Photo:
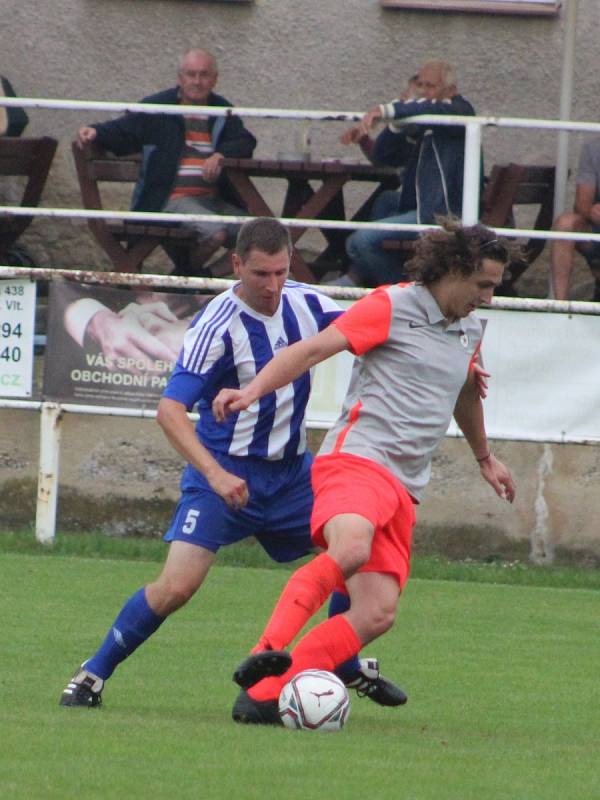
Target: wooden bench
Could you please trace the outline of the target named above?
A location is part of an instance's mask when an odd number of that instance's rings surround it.
[[[556,170],[554,166],[523,165],[511,163],[507,165],[497,165],[493,167],[482,200],[482,222],[492,227],[515,227],[515,207],[521,205],[534,205],[539,206],[532,229],[549,231],[552,226]],[[546,239],[531,239],[522,245],[523,260],[510,264],[510,276],[504,282],[502,290],[511,289],[520,277],[542,252],[546,244]]]
[[[162,247],[175,265],[178,274],[191,274],[191,255],[197,244],[197,236],[195,231],[177,224],[145,223],[88,219],[88,225],[93,235],[110,259],[116,271],[136,273],[140,271],[144,261],[158,246]],[[84,209],[102,210],[101,184],[128,183],[134,184],[138,178],[141,166],[141,157],[137,154],[119,157],[102,150],[94,145],[87,145],[82,149],[75,140],[71,146],[78,177]]]
[[[555,172],[555,166],[522,165],[511,163],[507,165],[495,165],[486,181],[481,204],[482,208],[481,222],[493,228],[507,228],[514,227],[515,217],[515,207],[521,205],[535,205],[539,206],[533,226],[534,230],[550,230],[553,219]],[[542,252],[547,241],[543,239],[529,239],[522,247],[523,259],[510,265],[510,276],[506,278],[499,292],[514,292],[514,284]],[[385,250],[412,251],[413,243],[391,240],[386,240],[383,245]]]
[[[0,137],[0,175],[14,177],[26,178],[20,205],[24,207],[37,207],[43,192],[58,142],[51,137],[33,138]],[[26,229],[33,219],[33,216],[1,216],[0,221],[0,260],[4,260],[8,250]]]
[[[367,220],[373,203],[383,189],[398,188],[398,174],[396,168],[339,160],[233,159],[225,158],[223,164],[224,173],[243,204],[253,216],[278,216],[273,210],[257,180],[285,182],[285,194],[280,217],[301,220],[345,220],[347,216],[344,194],[345,187],[359,183],[368,193],[352,219]],[[296,280],[314,284],[340,260],[345,260],[345,242],[349,232],[338,229],[322,228],[321,232],[328,246],[309,264],[296,245],[307,229],[298,223],[290,227],[291,238],[294,245],[291,262],[291,272]]]

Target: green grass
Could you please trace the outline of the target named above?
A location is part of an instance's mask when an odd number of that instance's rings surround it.
[[[413,557],[412,577],[416,578],[550,587],[600,589],[600,569],[555,565],[538,567],[519,561],[494,561],[489,563],[473,561],[451,561],[442,557],[417,554]],[[111,537],[101,533],[58,533],[52,546],[42,545],[36,541],[33,532],[0,532],[0,552],[58,556],[69,556],[151,561],[161,563],[165,557],[165,545],[160,538],[134,537]],[[272,561],[255,542],[248,540],[220,550],[218,561],[221,566],[242,566],[269,569],[291,569],[298,565],[279,565]]]
[[[172,619],[113,676],[105,692],[105,707],[99,710],[64,709],[57,705],[59,693],[76,665],[94,650],[125,598],[157,573],[157,563],[97,558],[53,558],[7,552],[0,554],[0,601],[3,613],[0,685],[2,731],[0,790],[1,798],[115,798],[290,799],[325,798],[391,800],[593,800],[598,797],[598,743],[600,736],[598,677],[600,650],[598,593],[587,589],[543,588],[442,580],[411,579],[403,598],[396,628],[370,648],[410,694],[409,704],[402,709],[381,709],[368,700],[353,699],[348,727],[339,735],[308,734],[233,725],[228,716],[236,691],[228,675],[255,640],[287,573],[275,569],[215,567],[199,595]]]

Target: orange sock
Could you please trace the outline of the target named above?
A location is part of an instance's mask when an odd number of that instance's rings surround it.
[[[278,699],[281,689],[293,676],[306,669],[321,669],[332,671],[339,665],[359,652],[362,644],[355,631],[344,615],[336,615],[321,623],[306,634],[292,651],[292,665],[282,676],[265,678],[249,689],[248,694],[257,701],[262,701]]]
[[[343,574],[338,564],[326,553],[321,553],[317,557],[294,572],[284,588],[271,617],[258,643],[251,652],[255,653],[268,649],[283,649],[293,640],[308,620],[323,604],[335,587],[344,581]]]

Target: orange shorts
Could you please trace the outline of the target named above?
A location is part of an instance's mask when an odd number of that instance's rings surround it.
[[[312,484],[315,497],[311,520],[312,539],[316,546],[328,548],[322,532],[327,521],[340,514],[353,513],[361,515],[370,521],[375,529],[369,561],[360,568],[358,572],[375,572],[392,574],[402,589],[409,575],[412,534],[416,518],[413,501],[403,484],[385,468],[368,459],[348,454],[337,453],[316,457],[312,468]]]

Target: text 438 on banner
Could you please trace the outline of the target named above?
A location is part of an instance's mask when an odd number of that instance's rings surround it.
[[[30,397],[32,393],[33,357],[36,293],[36,284],[28,280],[0,280],[0,397]]]

